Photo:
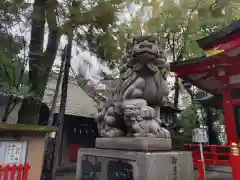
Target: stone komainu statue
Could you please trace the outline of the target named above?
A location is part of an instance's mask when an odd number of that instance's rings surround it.
[[[161,127],[160,112],[160,107],[164,102],[169,93],[168,86],[166,80],[169,69],[169,65],[167,62],[163,47],[163,43],[157,38],[153,36],[141,36],[133,38],[133,40],[127,43],[125,53],[123,57],[123,64],[120,70],[120,79],[113,99],[109,101],[105,104],[99,107],[99,112],[96,118],[100,135],[108,137],[130,136],[137,137],[153,137],[170,138],[169,131]]]

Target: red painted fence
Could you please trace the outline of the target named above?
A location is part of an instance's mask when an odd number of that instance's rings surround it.
[[[9,164],[4,167],[1,164],[0,167],[0,179],[2,180],[3,177],[3,180],[9,180],[9,176],[10,178],[10,180],[28,180],[28,172],[30,168],[30,165],[27,163],[23,165],[19,164],[21,165],[15,165]]]
[[[204,159],[204,163],[210,165],[229,166],[231,166],[230,157],[231,153],[230,152],[230,146],[228,145],[203,145],[203,151]],[[186,151],[188,151],[192,152],[194,166],[195,165],[197,166],[199,160],[201,160],[199,144],[185,144],[184,146]]]
[[[239,163],[236,167],[240,167],[240,160],[240,159],[234,158],[233,158],[231,153],[230,150],[230,146],[228,145],[203,145],[203,149],[204,163],[201,159],[200,150],[200,145],[198,144],[185,144],[184,147],[186,151],[192,152],[193,162],[194,166],[197,167],[199,176],[199,180],[205,180],[206,177],[205,176],[204,164],[210,165],[227,166],[232,166],[234,162],[237,163]],[[237,168],[235,173],[236,175],[238,170],[239,171],[240,169]],[[234,170],[233,173],[234,175]],[[236,180],[238,179],[233,179]]]

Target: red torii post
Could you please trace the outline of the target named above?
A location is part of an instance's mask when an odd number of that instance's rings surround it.
[[[236,21],[226,28],[216,33],[214,33],[204,38],[197,41],[200,47],[206,52],[206,56],[178,63],[172,64],[172,71],[176,73],[181,78],[188,81],[195,86],[208,92],[213,94],[222,96],[222,103],[225,117],[227,137],[228,145],[235,143],[239,144],[240,134],[240,21]],[[234,172],[240,172],[240,166],[236,166],[235,158],[234,162],[231,160],[232,167]],[[238,156],[240,155],[235,154],[234,157]],[[230,159],[234,158],[232,155]]]

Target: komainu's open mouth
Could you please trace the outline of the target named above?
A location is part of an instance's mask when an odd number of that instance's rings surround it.
[[[159,56],[159,54],[157,50],[158,49],[152,48],[154,49],[150,48],[146,48],[148,47],[144,48],[139,48],[141,49],[137,48],[134,48],[133,51],[133,57],[140,56],[144,54],[153,55],[154,57],[155,58]]]

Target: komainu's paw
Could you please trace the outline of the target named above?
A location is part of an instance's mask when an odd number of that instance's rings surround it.
[[[161,138],[167,139],[171,139],[170,133],[167,129],[163,128],[160,128],[158,134],[159,134],[158,137]]]
[[[157,136],[155,134],[151,133],[147,133],[147,137],[151,137],[154,138]]]
[[[119,129],[113,128],[114,129],[110,129],[106,134],[107,137],[119,137],[124,135],[125,133]]]
[[[137,137],[147,137],[145,133],[136,133],[132,136]]]
[[[129,137],[133,137],[133,134],[131,133],[129,133],[125,136]]]
[[[157,137],[153,134],[151,133],[144,133],[140,132],[142,133],[136,133],[135,132],[134,137]]]

